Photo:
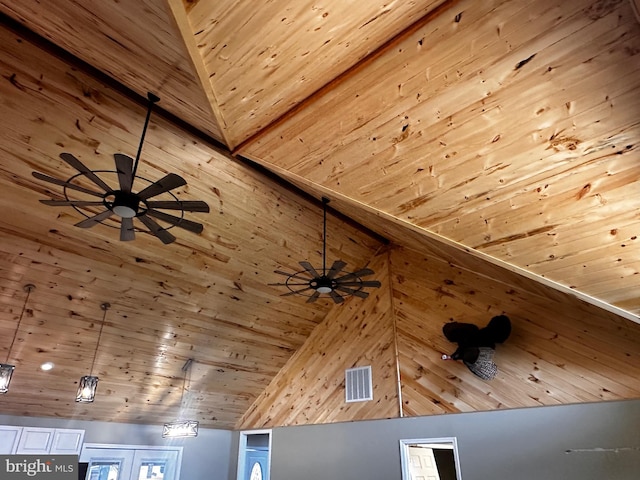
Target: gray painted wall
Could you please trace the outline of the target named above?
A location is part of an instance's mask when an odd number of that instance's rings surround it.
[[[52,418],[18,417],[0,415],[0,425],[8,425],[59,428],[76,428],[85,430],[84,443],[125,444],[123,445],[183,446],[181,473],[181,480],[228,480],[230,473],[230,466],[232,431],[205,429],[199,429],[198,437],[185,439],[162,439],[162,425],[144,425],[73,420],[64,420]]]
[[[638,480],[640,476],[640,400],[573,405],[399,419],[279,428],[273,429],[271,479],[276,480],[401,480],[399,439],[453,436],[457,438],[463,480],[511,479],[530,480]],[[161,426],[63,420],[47,418],[16,417],[0,415],[0,424],[85,429],[85,442],[142,445],[183,445],[182,480],[235,480],[239,432],[201,429],[197,438],[178,440],[161,439]]]
[[[640,400],[630,401],[532,408],[512,410],[309,426],[286,427],[273,429],[271,479],[276,480],[363,480],[401,480],[399,439],[457,436],[458,448],[463,480],[511,479],[526,480],[640,480]]]

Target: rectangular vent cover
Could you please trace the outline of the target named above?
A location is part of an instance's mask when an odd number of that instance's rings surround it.
[[[345,386],[346,402],[353,402],[373,400],[372,381],[371,366],[366,366],[364,367],[353,368],[345,370]]]

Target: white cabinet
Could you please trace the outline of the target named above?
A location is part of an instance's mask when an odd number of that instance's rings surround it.
[[[22,454],[29,455],[52,454],[60,454],[79,455],[82,448],[84,434],[84,430],[76,429],[61,429],[34,427],[0,426],[0,435],[3,441],[0,444],[0,454]]]
[[[83,444],[84,430],[78,429],[55,429],[52,442],[49,453],[54,454],[60,454],[79,455]]]
[[[47,454],[49,453],[53,438],[54,429],[48,428],[27,427],[23,427],[22,434],[17,447],[16,454],[24,454],[28,455]]]
[[[0,442],[0,454],[6,455],[15,453],[22,433],[23,428],[14,426],[0,426],[0,438],[2,438],[2,442]]]

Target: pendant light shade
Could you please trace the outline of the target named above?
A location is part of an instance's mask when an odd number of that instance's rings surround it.
[[[31,292],[35,289],[35,286],[31,284],[24,285],[24,291],[27,293],[16,328],[14,335],[7,354],[7,359],[5,363],[0,363],[0,394],[5,394],[8,392],[13,373],[15,369],[15,365],[9,363],[13,347],[25,312],[27,303]]]
[[[7,363],[2,363],[0,366],[0,394],[5,394],[8,392],[9,386],[13,373],[15,366]]]
[[[82,376],[80,380],[75,401],[81,403],[91,403],[94,401],[97,389],[99,378],[93,375],[93,371],[104,325],[107,311],[110,307],[110,303],[104,303],[100,305],[103,312],[103,316],[98,338],[94,354],[90,372],[90,375]]]
[[[164,424],[163,428],[162,437],[165,438],[175,438],[196,437],[198,434],[198,430],[199,422],[191,420],[186,420],[184,421],[178,421],[170,423]]]
[[[177,438],[196,437],[198,433],[199,422],[194,420],[175,420],[177,421],[164,424],[162,434],[162,438]],[[184,374],[183,379],[183,386],[181,394],[180,408],[183,409],[183,402],[185,387],[186,389],[187,374],[193,362],[193,359],[188,359],[182,368]]]
[[[83,403],[90,403],[94,401],[98,383],[99,378],[96,376],[88,375],[81,377],[76,398],[76,402]]]

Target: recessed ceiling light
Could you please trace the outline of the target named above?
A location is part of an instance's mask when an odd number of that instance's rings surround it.
[[[40,366],[41,370],[46,371],[53,369],[54,365],[54,363],[52,362],[45,362]]]

